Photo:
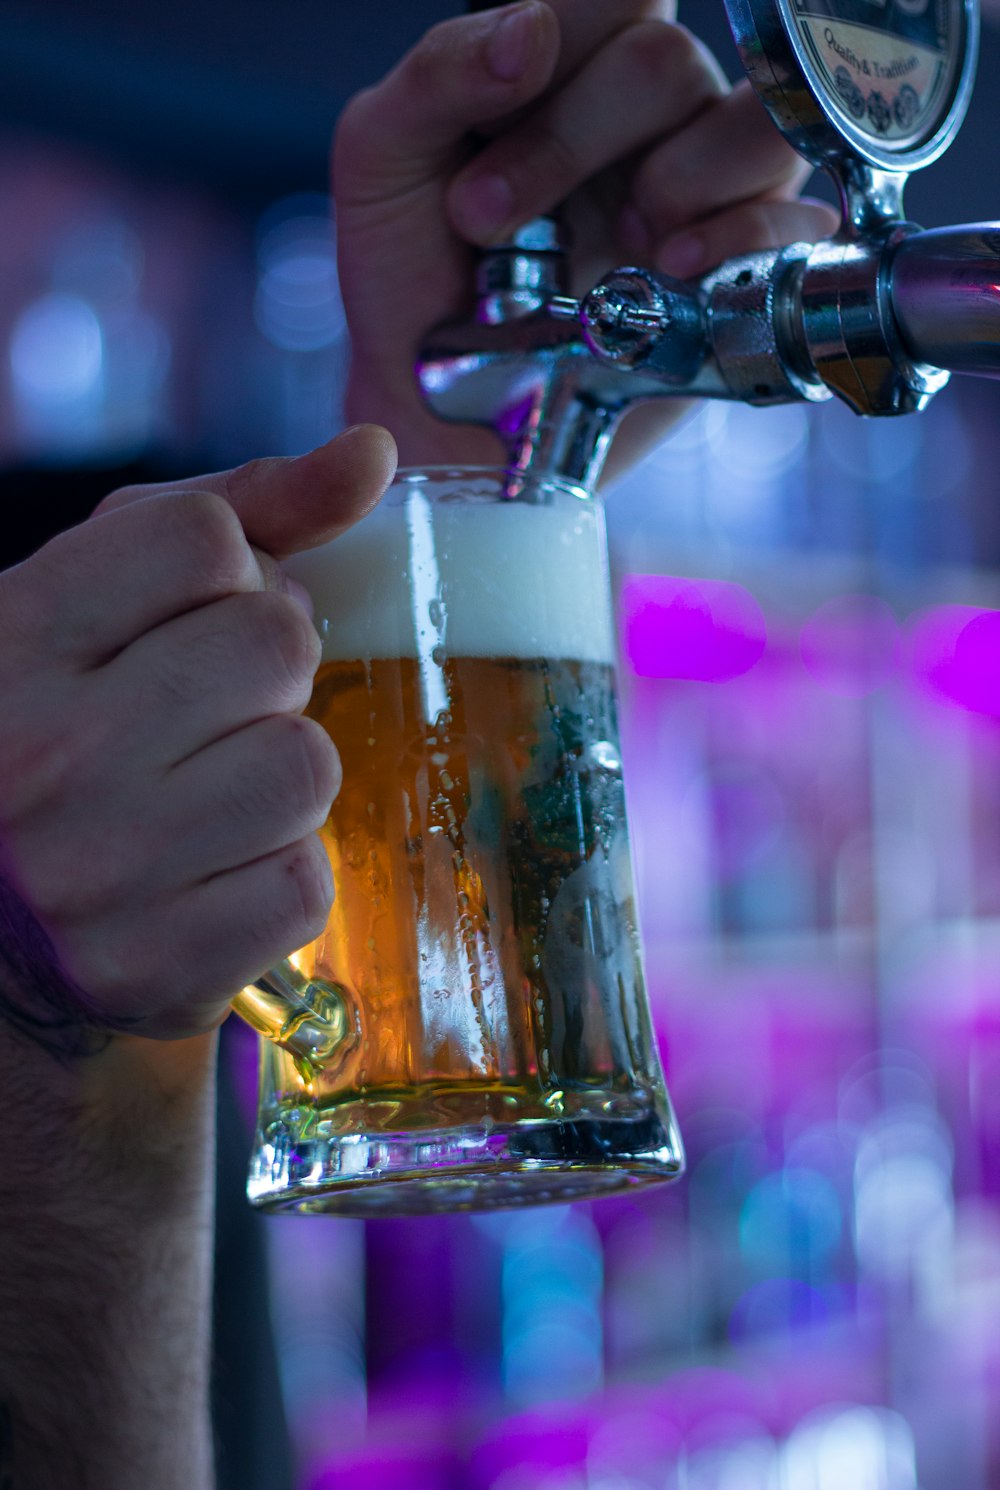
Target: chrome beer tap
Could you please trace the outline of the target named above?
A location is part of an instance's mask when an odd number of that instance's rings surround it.
[[[829,172],[838,186],[843,220],[833,239],[735,257],[698,279],[683,282],[634,265],[613,270],[578,301],[568,293],[567,253],[554,220],[529,222],[512,241],[481,255],[473,316],[431,332],[420,354],[417,375],[431,407],[444,419],[488,424],[505,440],[511,467],[594,485],[621,415],[635,402],[664,396],[723,398],[758,405],[840,398],[861,415],[891,415],[920,411],[956,371],[1000,377],[1000,222],[924,231],[904,218],[903,193],[908,174],[938,158],[958,131],[971,95],[978,41],[978,0],[724,0],[746,72],[777,126],[804,158]]]

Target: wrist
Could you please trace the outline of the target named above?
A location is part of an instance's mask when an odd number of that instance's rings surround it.
[[[0,1018],[0,1091],[4,1091],[7,1122],[17,1121],[17,1140],[0,1157],[0,1190],[8,1196],[67,1197],[86,1189],[90,1205],[105,1191],[112,1197],[127,1183],[146,1194],[158,1186],[186,1189],[191,1200],[210,1184],[214,1123],[216,1032],[178,1041],[158,1041],[123,1035],[110,1035],[88,1054],[59,1058]]]
[[[18,1486],[70,1485],[76,1490],[130,1490],[140,1482],[165,1490],[207,1490],[212,1482],[208,1395],[214,1195],[214,1034],[171,1043],[115,1036],[99,1055],[65,1064],[0,1025],[0,1090],[7,1091],[6,1126],[10,1140],[0,1149],[0,1404],[6,1404],[8,1445]]]

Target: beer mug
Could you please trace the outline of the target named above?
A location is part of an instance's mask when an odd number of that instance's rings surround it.
[[[238,996],[236,1007],[262,1033],[260,1107],[248,1187],[251,1202],[264,1208],[347,1214],[404,1214],[572,1200],[675,1177],[684,1162],[653,1039],[641,964],[619,748],[605,536],[600,498],[566,482],[475,468],[402,470],[377,508],[346,534],[287,565],[312,595],[324,652],[307,712],[328,730],[341,755],[344,782],[323,831],[337,893],[324,934]]]

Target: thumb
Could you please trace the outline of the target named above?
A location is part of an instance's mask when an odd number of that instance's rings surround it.
[[[353,525],[380,500],[396,469],[396,444],[387,430],[377,425],[358,425],[305,455],[289,458],[261,458],[227,471],[164,484],[125,487],[111,494],[96,508],[96,513],[106,512],[155,495],[192,490],[209,491],[225,499],[237,514],[250,544],[279,559],[328,541]]]

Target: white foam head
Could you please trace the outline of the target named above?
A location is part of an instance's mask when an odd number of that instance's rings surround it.
[[[508,500],[441,500],[442,480],[408,483],[400,479],[370,515],[332,543],[291,559],[285,567],[311,591],[326,660],[429,656],[440,647],[446,655],[613,661],[614,645],[608,592],[603,517],[598,504],[560,491],[551,505]],[[463,490],[453,476],[445,483],[448,494]]]

